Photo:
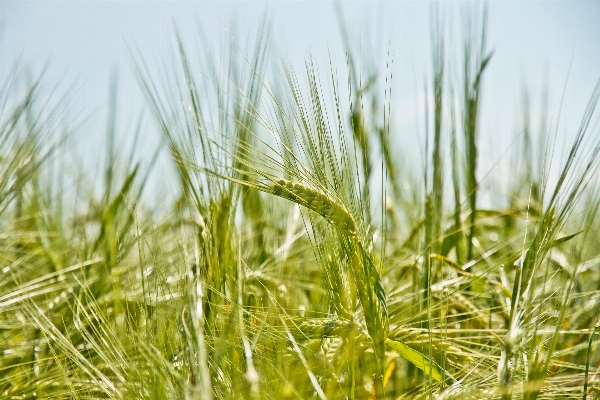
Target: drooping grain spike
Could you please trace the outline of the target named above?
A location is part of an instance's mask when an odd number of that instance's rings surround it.
[[[271,193],[278,196],[289,200],[306,207],[319,214],[328,222],[335,227],[341,232],[354,237],[358,236],[358,230],[354,219],[344,205],[330,196],[309,186],[282,179],[278,179],[271,187]]]

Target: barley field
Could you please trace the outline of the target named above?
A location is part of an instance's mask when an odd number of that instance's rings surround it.
[[[485,8],[475,8],[455,47],[448,45],[444,20],[433,6],[430,43],[433,60],[419,117],[425,128],[418,134],[423,147],[402,149],[422,156],[421,166],[398,156],[394,118],[393,42],[385,64],[369,70],[350,37],[345,37],[345,68],[315,61],[309,54],[304,65],[290,65],[271,50],[268,24],[260,24],[256,42],[245,48],[232,37],[230,53],[200,60],[188,56],[188,46],[175,28],[173,55],[159,75],[148,59],[132,50],[132,66],[164,144],[156,154],[137,155],[119,145],[109,122],[102,172],[94,183],[84,171],[78,180],[64,173],[72,146],[61,122],[71,103],[48,101],[44,74],[24,85],[16,67],[0,91],[0,397],[8,399],[467,399],[505,399],[600,398],[600,284],[599,205],[600,134],[597,110],[600,84],[581,95],[590,98],[575,132],[559,132],[560,109],[543,114],[540,132],[532,132],[528,106],[522,106],[520,133],[505,157],[519,161],[502,164],[507,190],[494,191],[482,183],[490,179],[478,150],[487,137],[478,121],[487,68],[495,59],[487,40]],[[162,214],[147,206],[148,186],[159,153],[168,152],[175,171],[168,184],[179,189],[174,200],[165,195]],[[278,79],[269,79],[271,66],[277,65]],[[140,130],[124,133],[143,141]]]

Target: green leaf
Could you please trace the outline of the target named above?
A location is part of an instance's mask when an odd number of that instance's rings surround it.
[[[398,341],[386,339],[386,343],[393,349],[397,351],[401,356],[423,371],[427,374],[431,374],[431,377],[438,381],[442,381],[444,377],[448,377],[455,381],[457,380],[446,371],[443,371],[441,367],[434,362],[429,360],[426,356],[421,353]]]
[[[570,240],[584,231],[585,230],[581,230],[581,231],[574,233],[573,234],[561,237],[554,240],[549,243],[548,248],[552,248],[557,246]]]

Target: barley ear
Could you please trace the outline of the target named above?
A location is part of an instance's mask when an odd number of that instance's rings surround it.
[[[355,222],[350,213],[342,203],[336,200],[329,195],[306,185],[299,183],[295,183],[282,179],[278,179],[271,187],[271,193],[280,197],[287,199],[305,207],[317,213],[342,233],[354,237],[358,237],[358,230]]]

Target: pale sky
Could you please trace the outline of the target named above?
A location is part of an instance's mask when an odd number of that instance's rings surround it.
[[[21,1],[1,0],[0,5],[0,81],[4,82],[10,69],[16,61],[38,73],[47,61],[48,68],[44,81],[48,89],[56,82],[75,85],[78,105],[91,116],[79,141],[82,157],[94,157],[103,143],[110,72],[116,66],[119,72],[119,125],[124,133],[133,125],[145,103],[131,69],[129,48],[133,48],[150,64],[167,63],[174,36],[173,21],[177,24],[188,47],[197,45],[200,29],[216,51],[228,40],[228,29],[242,44],[256,29],[265,14],[272,25],[273,64],[282,56],[300,68],[309,50],[326,72],[329,50],[335,63],[346,64],[334,1],[320,1]],[[566,87],[563,115],[565,129],[576,126],[595,84],[600,77],[600,1],[489,1],[489,47],[496,50],[485,77],[482,128],[496,138],[481,143],[483,157],[489,151],[491,156],[517,133],[523,87],[530,89],[533,103],[539,103],[544,81],[549,85],[551,114],[555,114],[565,83]],[[374,62],[384,70],[388,43],[394,56],[394,123],[401,134],[413,139],[419,124],[416,103],[430,69],[429,1],[342,1],[341,5],[352,36],[370,50],[375,42],[381,46],[372,53],[381,56],[381,62]],[[443,2],[455,19],[470,2]],[[156,132],[151,121],[147,125],[149,142]],[[454,42],[459,40],[459,32],[455,32]]]

